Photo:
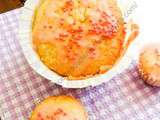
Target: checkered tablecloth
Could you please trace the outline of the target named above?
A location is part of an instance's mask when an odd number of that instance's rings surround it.
[[[130,66],[125,72],[120,74],[116,76],[109,82],[96,87],[91,87],[83,89],[64,89],[60,86],[56,85],[45,79],[32,70],[25,59],[19,44],[17,35],[18,29],[19,17],[21,9],[19,9],[0,15],[0,115],[3,120],[28,120],[29,117],[32,110],[35,106],[38,103],[48,96],[59,95],[70,95],[80,99],[85,106],[88,112],[90,120],[160,120],[160,89],[148,86],[139,78],[137,71],[136,63],[134,61]]]

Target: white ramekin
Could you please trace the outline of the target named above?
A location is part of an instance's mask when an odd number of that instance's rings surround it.
[[[28,62],[33,69],[39,74],[45,78],[63,87],[68,88],[82,88],[92,86],[96,86],[105,82],[107,82],[113,78],[113,77],[122,72],[129,66],[132,60],[132,56],[134,56],[136,52],[139,48],[138,49],[139,43],[139,41],[135,40],[131,45],[126,52],[126,53],[116,65],[111,69],[107,72],[103,74],[91,77],[84,80],[68,80],[57,74],[46,67],[41,61],[36,53],[33,49],[32,44],[32,23],[35,10],[40,1],[41,0],[27,0],[23,8],[22,9],[22,13],[20,19],[19,34],[19,41],[22,48],[24,54]],[[119,0],[118,2],[122,11],[126,21],[129,21],[131,17],[130,13],[134,11],[128,11],[132,8],[133,8],[136,3],[132,0]]]

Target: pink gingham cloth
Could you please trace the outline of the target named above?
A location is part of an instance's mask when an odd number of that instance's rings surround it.
[[[103,84],[96,87],[91,87],[83,89],[65,89],[45,79],[39,75],[30,67],[25,59],[18,41],[18,36],[17,38],[18,30],[18,26],[20,13],[21,9],[17,9],[0,15],[0,115],[3,120],[28,120],[31,113],[36,104],[43,100],[45,98],[49,96],[60,95],[70,95],[75,97],[81,100],[85,107],[89,115],[89,120],[160,120],[160,89],[149,86],[144,83],[140,78],[137,71],[137,67],[135,62],[132,63],[128,69],[124,72],[116,76],[109,82]]]

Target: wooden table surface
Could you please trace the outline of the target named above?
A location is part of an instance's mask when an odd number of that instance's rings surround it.
[[[0,13],[1,13],[17,8],[23,6],[23,4],[25,0],[0,0]]]

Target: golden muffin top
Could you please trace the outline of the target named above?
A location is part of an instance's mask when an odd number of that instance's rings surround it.
[[[35,107],[34,111],[32,113],[30,120],[87,120],[88,118],[88,116],[84,108],[80,102],[74,98],[69,96],[54,96],[46,99]]]
[[[151,85],[156,86],[160,86],[160,43],[154,43],[156,44],[151,44],[145,47],[142,52],[139,59],[140,66],[139,64],[140,73],[142,73],[142,77],[143,77],[145,81]]]
[[[90,76],[101,73],[103,73],[110,69],[116,62],[120,56],[122,52],[122,48],[125,36],[125,32],[124,21],[122,17],[122,14],[115,0],[43,0],[35,12],[35,16],[33,22],[33,42],[35,49],[40,57],[40,58],[45,65],[62,76],[80,78]]]

